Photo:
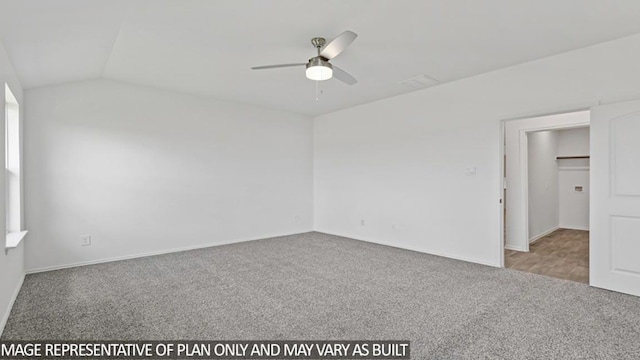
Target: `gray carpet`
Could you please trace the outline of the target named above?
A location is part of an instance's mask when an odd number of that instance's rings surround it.
[[[12,311],[2,339],[197,339],[201,340],[248,339],[332,339],[411,340],[412,359],[640,359],[640,298],[592,288],[586,285],[512,270],[494,268],[317,233],[309,233],[151,257],[28,275]]]

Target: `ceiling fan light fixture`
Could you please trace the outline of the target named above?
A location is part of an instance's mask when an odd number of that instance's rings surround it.
[[[331,64],[325,60],[319,57],[315,57],[308,62],[306,66],[306,77],[311,80],[320,81],[331,79],[333,76],[333,68]]]
[[[357,34],[348,30],[342,33],[328,43],[325,38],[319,37],[315,37],[311,39],[311,43],[317,51],[317,56],[311,58],[305,63],[291,63],[271,65],[252,67],[253,70],[258,70],[304,66],[306,67],[305,75],[309,79],[315,81],[322,81],[334,78],[348,85],[353,85],[357,83],[356,79],[341,68],[332,66],[329,62],[346,49],[356,38]]]

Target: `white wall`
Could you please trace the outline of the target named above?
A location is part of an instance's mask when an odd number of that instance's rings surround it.
[[[11,307],[24,278],[24,244],[28,239],[20,243],[16,249],[5,250],[3,242],[0,253],[0,334],[1,334],[9,314]],[[7,83],[21,106],[24,110],[23,90],[10,61],[1,42],[0,44],[0,108],[2,112],[2,121],[4,124],[4,111],[5,105],[4,84]],[[6,233],[6,219],[5,206],[0,204],[0,229],[0,233]],[[0,126],[0,159],[4,159],[5,143],[4,126]],[[0,203],[5,205],[5,176],[0,176]],[[21,112],[21,124],[23,121],[23,112]]]
[[[590,194],[589,173],[589,159],[571,159],[569,160],[559,160],[559,224],[561,228],[584,230],[589,230],[589,198]],[[590,154],[589,147],[589,128],[574,129],[558,131],[558,155],[563,156],[577,156]],[[575,190],[575,186],[582,186],[583,190],[580,192]]]
[[[500,120],[584,108],[600,101],[604,103],[640,97],[640,91],[631,79],[640,78],[640,36],[633,36],[500,70],[317,117],[314,122],[315,228],[321,231],[499,266],[502,252],[500,215],[501,209],[500,166]],[[467,167],[476,167],[476,175],[467,175]]]
[[[558,132],[558,156],[575,156],[590,155],[590,131],[589,127],[583,127],[574,129],[560,130]]]
[[[27,91],[25,161],[26,222],[30,232],[26,248],[27,270],[32,271],[117,258],[304,232],[312,230],[312,121],[309,117],[110,81],[96,80],[46,87]],[[92,246],[80,246],[81,235],[92,235]]]
[[[528,133],[528,222],[529,241],[535,240],[557,229],[559,225],[559,207],[558,188],[559,172],[556,158],[558,151],[558,133],[554,131],[538,131]]]

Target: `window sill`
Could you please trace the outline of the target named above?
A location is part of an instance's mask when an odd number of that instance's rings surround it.
[[[6,244],[5,249],[9,249],[16,248],[26,235],[28,231],[24,230],[26,231],[7,233],[6,238]]]

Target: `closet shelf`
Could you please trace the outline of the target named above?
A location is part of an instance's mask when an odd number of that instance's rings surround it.
[[[556,158],[557,160],[572,159],[589,159],[590,157],[589,155],[586,155],[582,156],[557,156]]]

